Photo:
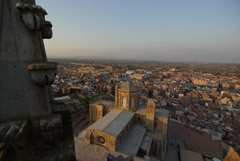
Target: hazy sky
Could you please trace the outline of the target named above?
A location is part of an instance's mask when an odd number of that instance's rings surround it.
[[[41,5],[48,13],[45,20],[50,20],[53,25],[53,38],[49,40],[45,40],[45,44],[48,56],[50,57],[109,58],[139,60],[181,61],[188,61],[240,63],[240,0],[36,0],[37,4]]]

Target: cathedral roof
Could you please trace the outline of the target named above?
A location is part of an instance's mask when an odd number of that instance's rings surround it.
[[[87,128],[87,130],[92,130],[101,131],[110,135],[115,136],[113,137],[118,137],[127,125],[133,118],[135,114],[135,113],[122,110],[117,109],[113,109],[113,110],[103,117]]]
[[[126,82],[124,83],[120,86],[120,90],[126,90],[131,92],[136,91],[140,91],[136,88],[138,87],[136,87],[130,82]]]

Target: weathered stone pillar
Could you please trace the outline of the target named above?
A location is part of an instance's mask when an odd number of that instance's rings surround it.
[[[104,111],[104,105],[103,104],[99,104],[96,106],[97,110],[97,120],[98,120],[103,117]]]
[[[57,63],[53,63],[47,62],[43,39],[52,37],[51,22],[45,20],[46,11],[42,7],[35,5],[35,0],[0,0],[0,90],[0,119],[1,127],[0,132],[1,134],[0,139],[3,143],[0,160],[12,160],[61,160],[71,161],[75,160],[71,116],[70,111],[63,105],[57,104],[53,100],[50,87],[54,80],[57,70]],[[63,148],[53,155],[53,153],[59,146],[60,144]],[[13,153],[16,157],[14,158],[10,157]],[[48,153],[45,151],[53,151]],[[56,105],[52,106],[53,102]]]
[[[51,38],[51,23],[46,21],[45,18],[46,11],[39,6],[36,7],[34,0],[1,0],[0,3],[0,74],[1,72],[0,81],[0,122],[8,120],[13,120],[25,118],[34,118],[49,115],[51,112],[49,96],[49,86],[54,80],[56,69],[56,63],[47,63],[47,59],[43,43],[43,38]]]

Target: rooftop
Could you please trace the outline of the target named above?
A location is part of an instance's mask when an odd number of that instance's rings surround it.
[[[137,153],[140,147],[142,141],[146,132],[146,129],[139,124],[134,124],[130,131],[127,133],[126,138],[122,141],[118,147],[117,151],[125,154],[134,156],[138,154]]]
[[[169,111],[168,110],[160,109],[156,109],[155,112],[155,118],[157,119],[161,118],[162,119],[168,119],[169,115]],[[141,106],[141,108],[140,106],[136,112],[136,114],[142,115],[146,115],[147,107],[145,106]]]
[[[161,118],[168,119],[169,115],[169,111],[168,110],[160,109],[156,109],[155,116],[155,118]]]
[[[92,144],[86,144],[83,139],[79,137],[75,137],[74,140],[75,140],[75,144],[76,160],[79,161],[100,161],[107,160],[108,153],[109,154],[114,155],[116,158],[118,155],[122,155],[125,159],[128,155],[116,151],[114,152],[110,151],[105,148],[104,147]],[[134,161],[144,161],[145,159],[135,156],[134,157]]]
[[[103,106],[107,108],[115,107],[115,102],[114,101],[102,100],[97,100],[99,101],[92,102],[91,105],[96,105],[101,104],[105,105]]]
[[[127,82],[123,83],[120,87],[120,90],[124,90],[132,92],[139,91],[131,82]]]
[[[193,161],[191,160],[198,161],[203,161],[203,159],[201,153],[191,151],[183,149],[181,149],[180,152],[181,157],[181,161]]]
[[[87,128],[87,129],[91,130],[95,130],[104,132],[115,137],[119,137],[118,136],[125,127],[130,120],[134,117],[134,113],[126,111],[118,110],[119,109],[114,109],[105,116]]]

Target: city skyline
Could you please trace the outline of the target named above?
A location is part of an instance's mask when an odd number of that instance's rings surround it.
[[[204,1],[191,1],[187,0],[179,1],[134,1],[85,1],[75,2],[38,0],[37,3],[46,9],[50,15],[45,17],[52,20],[54,35],[52,41],[44,40],[49,57],[66,58],[87,58],[110,59],[137,60],[174,61],[185,62],[203,62],[226,63],[240,63],[240,21],[239,17],[240,13],[240,2],[235,0],[226,1],[222,0]]]
[[[135,161],[153,160],[157,161],[240,161],[240,92],[239,35],[238,5],[240,1],[213,0],[203,3],[180,0],[161,1],[125,0],[80,1],[72,2],[39,0],[42,7],[38,6],[38,0],[0,0],[0,103],[0,161],[47,161],[51,160],[78,161],[128,160]],[[206,63],[214,61],[219,63]],[[54,36],[53,41],[48,41]]]

